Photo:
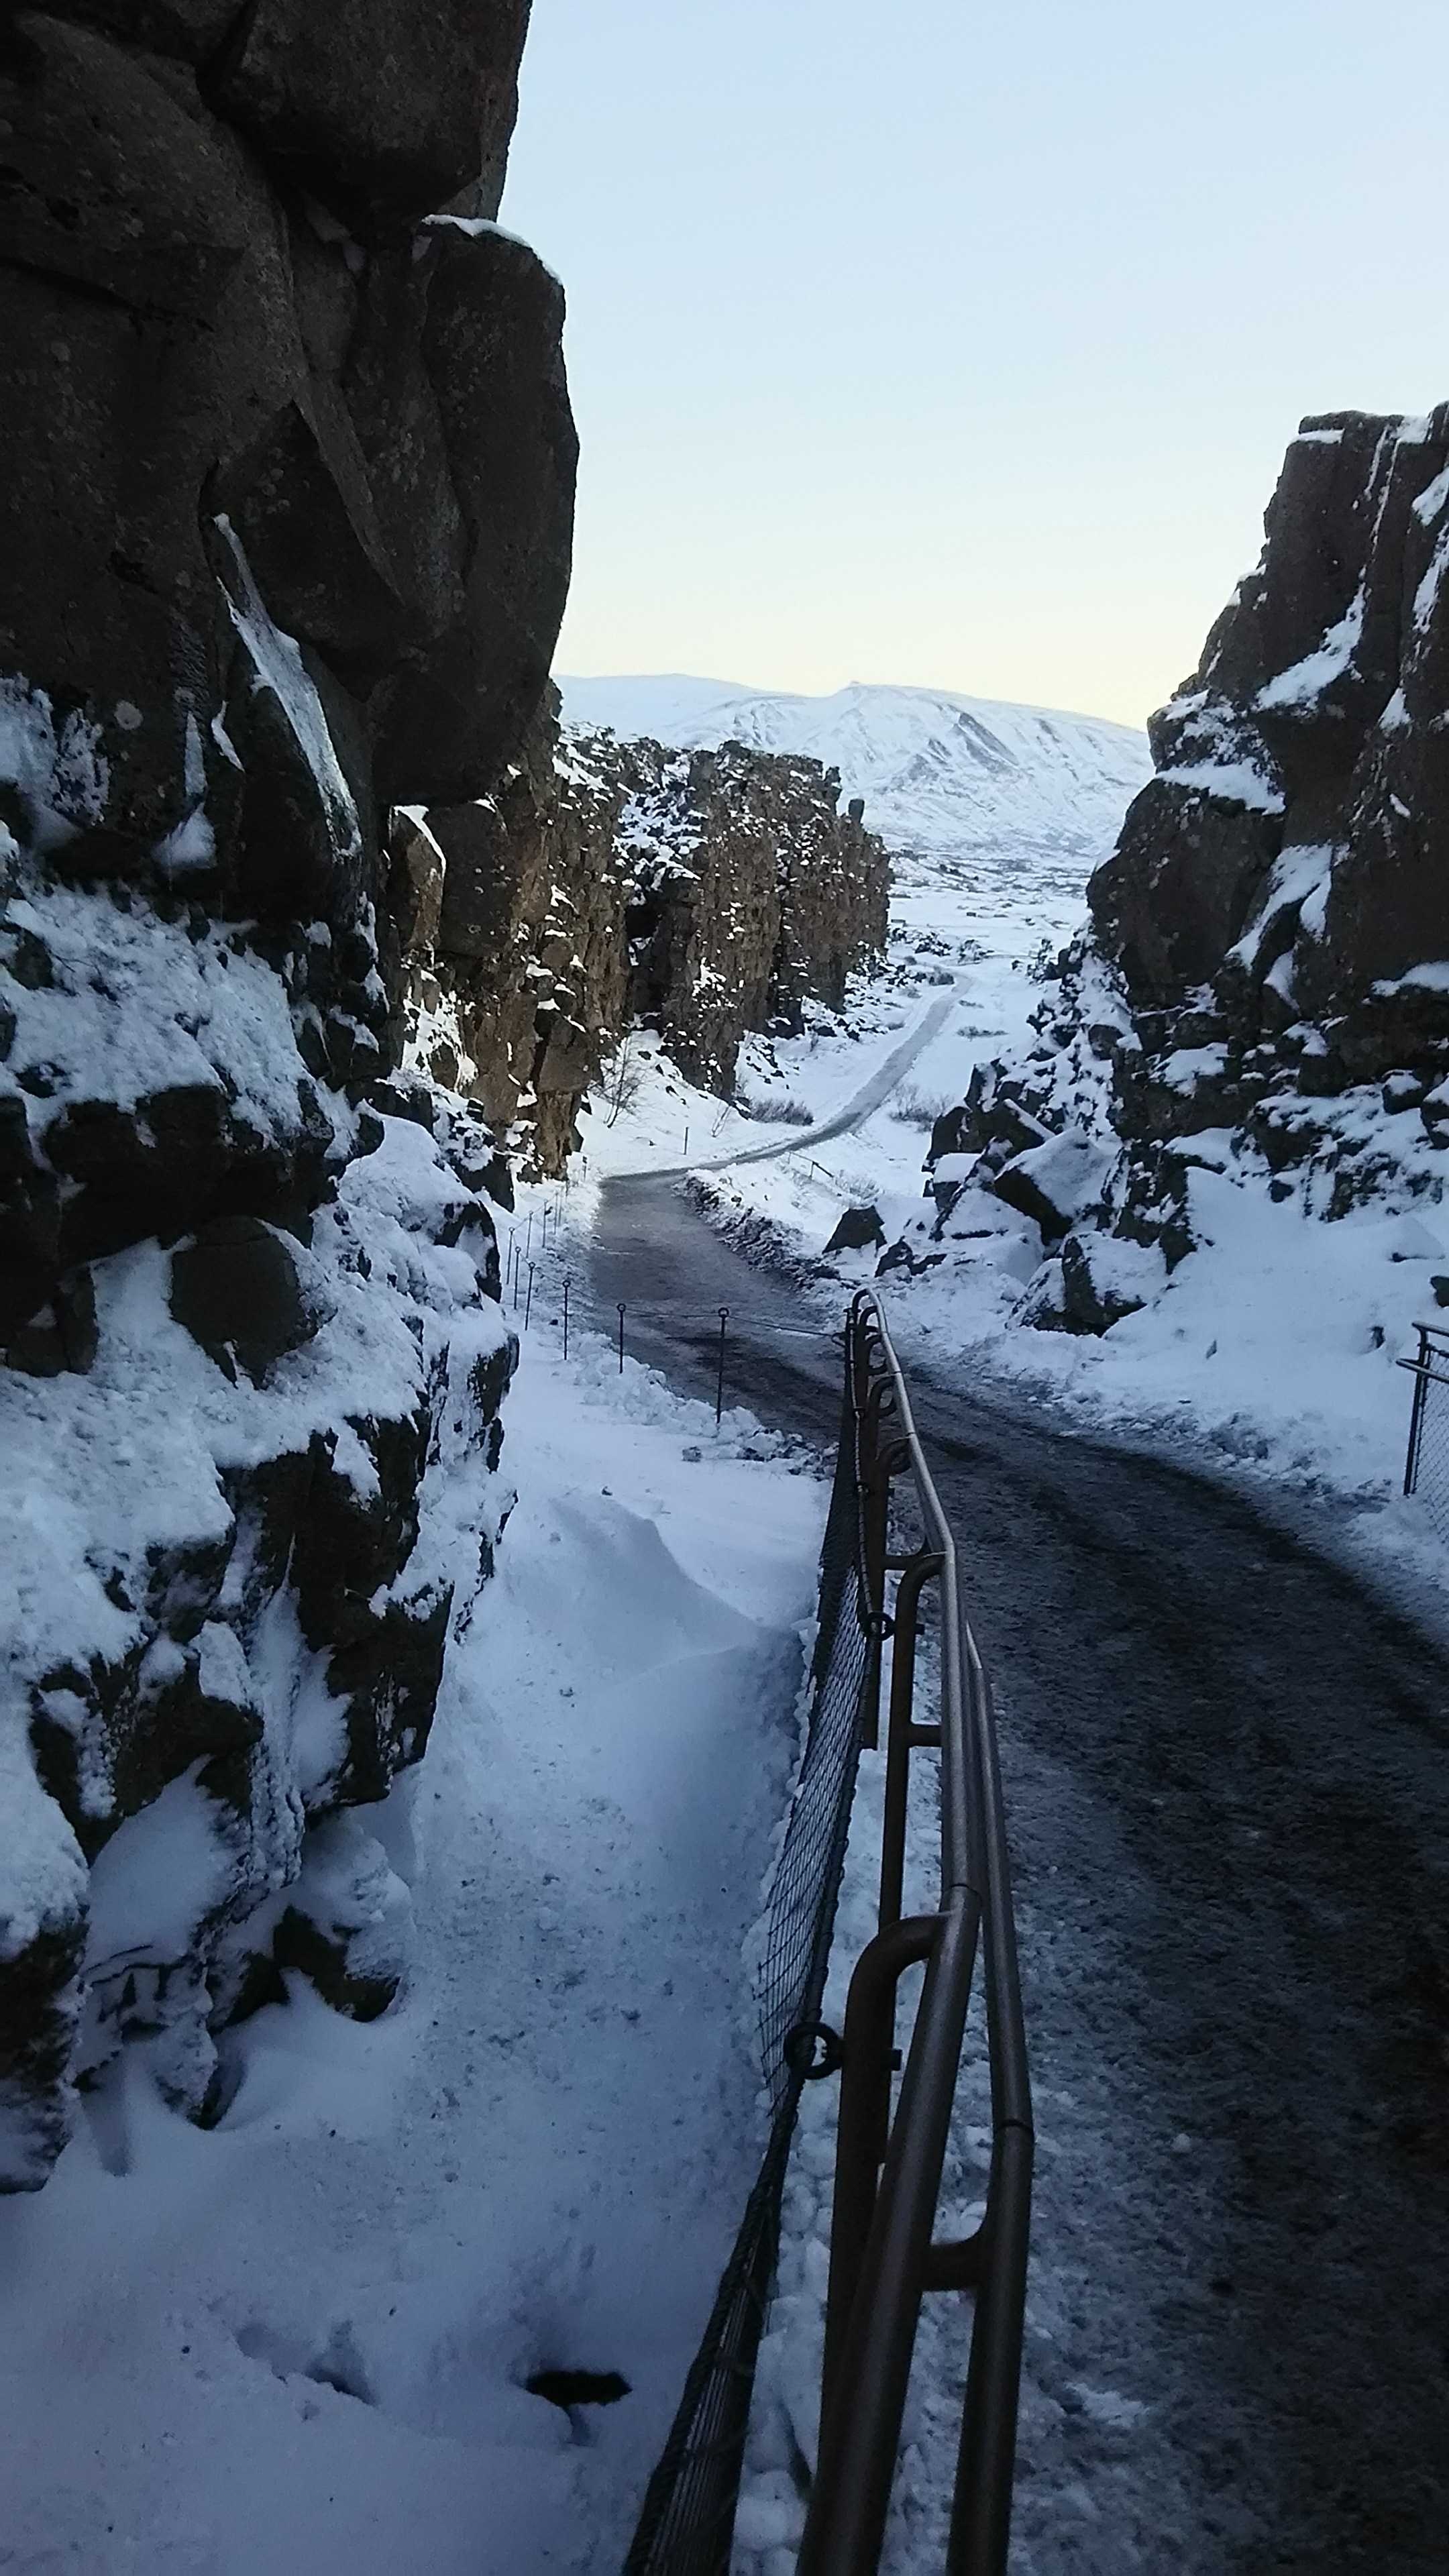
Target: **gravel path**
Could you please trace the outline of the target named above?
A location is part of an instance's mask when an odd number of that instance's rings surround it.
[[[975,1623],[998,1687],[1041,2144],[1015,2557],[1034,2576],[1175,2566],[1205,2575],[1443,2570],[1449,2497],[1449,1996],[1446,1660],[1315,1545],[1312,1524],[1288,1532],[1233,1493],[1161,1461],[1065,1435],[1033,1417],[917,1381],[917,1415],[961,1544]],[[836,1349],[782,1277],[749,1266],[670,1186],[618,1180],[604,1188],[592,1264],[593,1298],[607,1316],[626,1298],[630,1347],[692,1391],[711,1390],[719,1304],[731,1306],[729,1392],[772,1423],[833,1436]]]

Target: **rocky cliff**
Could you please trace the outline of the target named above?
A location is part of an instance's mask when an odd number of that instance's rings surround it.
[[[797,1028],[809,997],[839,1006],[850,971],[885,946],[889,863],[880,841],[864,828],[859,801],[840,813],[838,776],[810,758],[754,752],[737,743],[685,753],[578,727],[560,734],[554,701],[543,707],[524,752],[489,798],[399,817],[395,848],[397,917],[407,923],[413,1058],[439,1082],[461,1085],[545,1172],[557,1172],[580,1140],[579,1109],[608,1052],[634,1022],[658,1029],[675,1060],[696,1083],[727,1093],[746,1031]]]
[[[1047,1259],[1023,1302],[1022,1321],[1097,1332],[1153,1295],[1196,1240],[1194,1173],[1212,1171],[1334,1219],[1372,1195],[1393,1204],[1442,1197],[1449,1132],[1449,742],[1443,723],[1449,656],[1449,406],[1419,420],[1344,414],[1304,421],[1266,516],[1264,553],[1209,635],[1201,666],[1150,725],[1157,774],[1132,804],[1115,851],[1090,882],[1091,926],[1048,978],[1031,1057],[977,1074],[969,1101],[938,1124],[936,1242],[966,1223],[965,1191],[982,1186],[1038,1222]],[[939,1258],[908,1239],[898,1259]]]
[[[531,251],[495,226],[528,0],[59,0],[0,27],[0,329],[9,359],[0,444],[0,1701],[0,2180],[34,2186],[53,2164],[83,2085],[133,2036],[175,2102],[208,2117],[224,2094],[227,2027],[303,1969],[340,2005],[375,2012],[396,1986],[403,1892],[356,1816],[426,1744],[447,1627],[485,1572],[501,1515],[498,1406],[511,1369],[489,1203],[508,1188],[486,1121],[392,1082],[404,1019],[388,810],[487,797],[516,757],[542,693],[567,582],[575,447],[560,349],[562,291]]]

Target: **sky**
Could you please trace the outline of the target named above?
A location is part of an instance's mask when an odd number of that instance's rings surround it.
[[[1442,204],[1449,38],[1445,0],[1219,0],[1195,9],[1153,0],[658,0],[535,0],[503,221],[535,243],[568,289],[567,359],[582,443],[574,583],[556,666],[575,673],[686,671],[763,687],[822,692],[855,680],[919,684],[1141,720],[1195,665],[1207,627],[1259,550],[1262,516],[1286,442],[1304,413],[1347,408],[1420,411],[1449,396]]]

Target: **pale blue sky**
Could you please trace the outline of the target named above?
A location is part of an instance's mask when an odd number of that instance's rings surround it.
[[[1447,0],[992,0],[535,0],[504,221],[533,240],[569,289],[568,357],[582,443],[575,581],[558,663],[577,672],[679,670],[812,691],[860,679],[932,684],[1139,719],[1192,667],[1208,624],[1258,550],[1261,516],[1283,448],[1302,412],[1349,407],[1420,410],[1449,395],[1444,194],[1449,92]]]

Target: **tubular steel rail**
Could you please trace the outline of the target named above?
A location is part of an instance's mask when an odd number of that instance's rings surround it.
[[[1403,1488],[1404,1495],[1411,1496],[1418,1491],[1424,1456],[1426,1426],[1430,1418],[1431,1388],[1449,1387],[1449,1327],[1416,1322],[1414,1329],[1419,1339],[1415,1358],[1400,1358],[1396,1365],[1412,1373],[1415,1379]],[[1442,1474],[1444,1463],[1442,1457],[1435,1462]]]
[[[894,1607],[879,1931],[855,1966],[846,2017],[828,2299],[820,2450],[799,2576],[873,2576],[882,2546],[919,2310],[928,2292],[972,2289],[975,2311],[947,2564],[949,2576],[999,2576],[1007,2556],[1024,2311],[1033,2146],[1030,2094],[994,1718],[987,1679],[962,1600],[955,1542],[920,1446],[903,1374],[873,1291],[853,1300],[847,1334],[867,1520],[867,1578],[883,1615],[886,1566],[900,1572]],[[934,2221],[978,1949],[982,1957],[994,2144],[984,2218],[968,2240],[936,2242]],[[909,1766],[916,1747],[940,1749],[942,1874],[936,1911],[901,1918]],[[940,1587],[940,1719],[922,1725],[913,1706],[920,1598],[928,1583]],[[924,1960],[926,1973],[893,2120],[890,2112],[896,1985],[907,1967]],[[921,1541],[904,1559],[888,1555],[892,1480],[909,1476]]]
[[[774,1879],[759,1997],[764,2066],[774,2117],[764,2164],[664,2453],[652,2479],[624,2576],[727,2576],[756,2353],[774,2265],[786,2164],[803,2082],[842,2071],[817,2465],[798,2562],[799,2576],[876,2576],[884,2539],[919,2314],[927,2294],[970,2290],[976,2300],[945,2576],[1003,2576],[1007,2559],[1029,2231],[1033,2133],[996,1738],[989,1687],[963,1605],[955,1544],[921,1449],[902,1372],[874,1291],[859,1291],[846,1318],[842,1437],[822,1559],[820,1610],[806,1747]],[[841,2040],[819,2020],[859,1750],[877,1745],[883,1643],[892,1639],[879,1926],[853,1971]],[[939,2242],[933,2231],[978,1955],[982,1965],[993,2143],[984,2218],[969,2239]],[[941,1757],[941,1888],[935,1911],[902,1917],[910,1758],[927,1747]],[[940,1713],[922,1724],[914,1706],[920,1612],[927,1585],[939,1587]],[[925,1975],[893,2112],[897,1986],[906,1969],[924,1963]],[[898,1479],[921,1527],[918,1545],[893,1554],[890,1517]]]

